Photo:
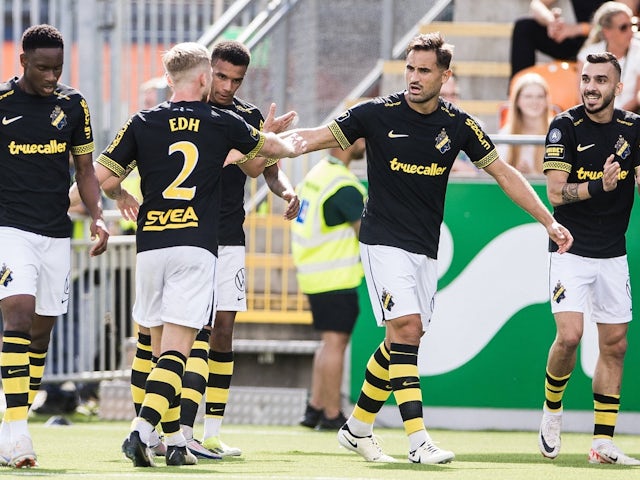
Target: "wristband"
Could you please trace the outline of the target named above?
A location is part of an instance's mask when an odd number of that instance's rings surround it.
[[[599,194],[604,193],[604,190],[603,181],[601,177],[600,179],[594,180],[588,182],[588,192],[591,197],[593,197]]]

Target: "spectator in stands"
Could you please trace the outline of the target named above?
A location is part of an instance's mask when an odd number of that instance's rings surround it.
[[[539,51],[553,58],[561,60],[575,60],[579,50],[585,41],[591,29],[590,22],[592,15],[605,0],[571,0],[575,16],[576,23],[568,23],[561,9],[553,6],[558,4],[557,0],[530,0],[530,15],[516,20],[512,34],[510,59],[511,63],[511,76],[528,67],[535,65],[536,61],[536,52]]]
[[[308,297],[315,329],[321,332],[321,343],[314,356],[311,386],[311,395],[301,425],[319,430],[338,430],[347,420],[341,410],[341,390],[345,351],[359,313],[359,304],[357,290],[362,281],[363,273],[359,255],[358,235],[366,190],[359,180],[348,168],[351,160],[364,158],[365,142],[363,138],[356,140],[348,149],[332,148],[327,158],[323,159],[310,170],[297,188],[301,206],[298,216],[291,226],[293,259],[296,266],[299,287]]]
[[[621,92],[615,99],[614,104],[616,108],[637,112],[639,105],[637,96],[640,90],[640,39],[633,35],[636,30],[636,19],[631,8],[622,2],[614,1],[608,1],[601,5],[595,13],[590,34],[585,44],[578,54],[578,74],[581,75],[583,65],[587,56],[592,53],[609,52],[615,55],[622,69],[622,79],[623,87]]]
[[[91,215],[91,237],[99,239],[90,250],[90,256],[98,255],[106,251],[109,234],[103,220],[99,189],[92,162],[94,146],[89,110],[86,101],[78,91],[58,82],[63,70],[64,42],[61,33],[51,25],[42,24],[29,27],[23,34],[20,58],[23,74],[0,85],[0,108],[3,118],[0,140],[3,146],[0,154],[3,170],[0,180],[0,302],[4,326],[1,358],[2,386],[6,406],[0,431],[0,465],[9,465],[16,468],[37,466],[37,460],[28,426],[28,412],[41,383],[52,331],[57,317],[68,311],[71,255],[70,239],[72,224],[67,214],[70,178],[68,166],[70,154],[73,158],[80,195]]]
[[[526,73],[518,78],[512,89],[509,101],[505,125],[499,132],[500,134],[519,135],[546,135],[552,116],[548,84],[541,75],[534,73]],[[542,163],[544,152],[544,146],[531,144],[498,144],[497,149],[501,158],[524,174],[530,176],[542,176]]]

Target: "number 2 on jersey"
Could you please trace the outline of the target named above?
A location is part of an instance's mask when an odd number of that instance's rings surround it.
[[[167,199],[186,200],[192,200],[195,195],[196,187],[184,187],[180,186],[192,172],[196,166],[199,158],[199,153],[197,148],[193,143],[186,141],[180,141],[170,145],[169,150],[169,156],[177,152],[182,153],[184,159],[184,163],[180,172],[173,182],[163,191],[163,197]]]

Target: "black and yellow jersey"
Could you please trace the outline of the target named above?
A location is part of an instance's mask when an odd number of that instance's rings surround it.
[[[388,96],[376,98],[350,108],[328,126],[343,149],[360,137],[365,137],[369,193],[362,218],[360,241],[366,244],[393,246],[436,259],[448,179],[453,163],[460,150],[464,151],[478,168],[484,168],[498,158],[494,145],[475,120],[456,106],[441,99],[436,110],[430,114],[421,114],[409,107],[403,91]]]
[[[554,208],[554,218],[571,231],[574,241],[569,252],[591,258],[612,258],[626,254],[625,234],[628,226],[635,190],[634,168],[640,164],[640,116],[623,110],[615,109],[612,121],[605,124],[593,122],[586,114],[582,104],[557,115],[550,125],[546,140],[543,170],[560,170],[568,173],[567,183],[580,183],[601,178],[606,158],[612,153],[621,167],[617,188],[610,192],[600,193],[587,200],[561,205]],[[550,240],[550,251],[557,251],[557,245]]]
[[[70,237],[72,225],[67,213],[69,206],[70,166],[71,154],[81,155],[93,152],[94,148],[89,109],[86,101],[79,92],[68,86],[59,83],[53,94],[45,97],[26,93],[18,86],[17,77],[0,84],[0,164],[2,171],[0,178],[0,226],[8,226],[46,236],[58,238]]]
[[[201,102],[165,102],[149,110],[144,110],[134,115],[122,128],[111,143],[99,156],[97,161],[121,177],[137,166],[140,175],[143,200],[138,217],[136,236],[138,252],[174,246],[194,246],[204,248],[217,255],[217,235],[220,207],[220,180],[224,162],[229,150],[235,148],[253,158],[262,146],[265,137],[234,113],[219,109]]]
[[[245,235],[243,227],[245,217],[244,200],[246,176],[242,170],[235,165],[229,165],[222,170],[222,192],[218,244],[222,245],[245,246]],[[225,105],[211,104],[217,107],[234,112],[240,116],[250,125],[261,131],[264,119],[261,113],[257,107],[240,99],[234,97],[232,105]]]

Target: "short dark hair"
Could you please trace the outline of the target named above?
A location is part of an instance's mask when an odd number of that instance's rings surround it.
[[[22,47],[23,51],[31,51],[40,48],[64,48],[64,43],[62,35],[59,30],[52,26],[47,24],[42,24],[29,27],[22,35]]]
[[[236,41],[231,40],[227,41],[222,41],[214,45],[211,54],[211,62],[212,64],[219,60],[226,61],[236,66],[248,66],[251,58],[248,48],[243,43]]]
[[[609,52],[601,52],[597,53],[594,53],[587,55],[586,59],[588,63],[598,64],[601,63],[611,63],[614,67],[618,74],[618,78],[622,77],[621,76],[621,67],[615,55]]]
[[[414,37],[409,44],[406,50],[406,55],[415,50],[435,51],[436,59],[437,64],[441,69],[445,70],[449,69],[453,55],[453,45],[446,43],[440,32],[432,32],[425,34],[420,34]]]

